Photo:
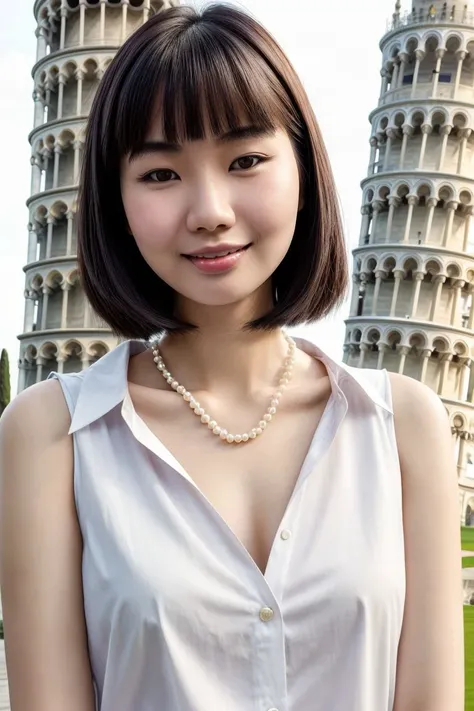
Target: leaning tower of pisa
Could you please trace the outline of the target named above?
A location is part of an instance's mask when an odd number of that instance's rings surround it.
[[[178,5],[180,0],[35,0],[34,9],[37,26],[37,58],[33,68],[34,92],[34,120],[30,138],[32,150],[31,194],[27,202],[29,214],[29,238],[25,270],[25,314],[23,332],[20,336],[19,391],[46,378],[51,371],[76,372],[87,367],[117,344],[117,340],[92,311],[79,286],[76,258],[76,229],[75,222],[78,180],[85,126],[95,92],[105,70],[123,41],[153,14],[171,5]]]
[[[354,251],[354,285],[350,314],[346,322],[344,361],[356,367],[384,368],[421,380],[440,395],[448,412],[456,445],[461,523],[474,525],[474,277],[474,0],[439,1],[415,0],[408,14],[402,14],[400,1],[381,41],[382,60],[380,97],[371,115],[370,157],[367,175],[362,181],[362,223],[358,247]]]

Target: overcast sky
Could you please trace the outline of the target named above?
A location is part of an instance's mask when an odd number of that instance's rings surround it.
[[[247,8],[268,27],[280,43],[299,72],[318,118],[331,160],[341,201],[347,240],[350,247],[357,244],[360,227],[361,179],[365,178],[369,157],[369,113],[377,104],[380,88],[380,72],[381,57],[378,44],[394,6],[394,0],[337,0],[333,2],[316,2],[312,0],[240,0],[239,4]],[[26,260],[28,214],[25,204],[30,188],[30,148],[27,138],[33,124],[33,111],[31,69],[35,60],[36,46],[33,0],[16,0],[14,13],[10,1],[0,0],[0,133],[2,140],[0,179],[0,348],[8,348],[12,372],[12,394],[16,392],[19,343],[17,336],[23,329],[24,301],[24,265]],[[346,307],[318,326],[304,329],[303,334],[313,339],[334,358],[341,359],[345,317],[348,311]]]

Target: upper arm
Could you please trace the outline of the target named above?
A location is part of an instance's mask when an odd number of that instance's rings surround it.
[[[73,488],[73,459],[71,439],[68,435],[69,416],[59,383],[51,380],[31,387],[17,397],[5,411],[0,421],[0,578],[4,619],[6,657],[12,707],[16,711],[93,711],[94,701],[83,608],[81,567],[82,555],[82,541],[75,511]]]
[[[406,604],[399,653],[394,711],[464,711],[464,681],[462,583],[459,498],[453,441],[446,411],[439,397],[429,388],[415,380],[391,373],[396,433],[402,476],[407,585]]]

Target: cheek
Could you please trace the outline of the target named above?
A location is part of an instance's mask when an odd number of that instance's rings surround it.
[[[270,238],[280,236],[285,239],[291,240],[294,229],[298,212],[299,194],[299,177],[297,167],[285,166],[269,175],[267,180],[263,181],[257,190],[252,192],[252,212],[255,217],[255,223],[259,233],[262,237],[266,236]]]
[[[173,239],[176,228],[176,222],[177,218],[174,214],[170,204],[164,205],[160,195],[152,190],[143,190],[142,185],[140,190],[127,189],[123,191],[122,197],[126,215],[130,229],[141,251],[145,250],[149,247],[158,247],[166,244]]]

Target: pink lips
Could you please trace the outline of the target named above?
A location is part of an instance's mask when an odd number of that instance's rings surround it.
[[[250,245],[245,246],[237,249],[229,247],[229,253],[220,255],[218,254],[224,250],[215,248],[213,254],[210,249],[203,250],[201,255],[186,255],[186,257],[196,268],[205,273],[213,274],[224,273],[235,267],[247,250]],[[203,256],[208,252],[210,256]]]

